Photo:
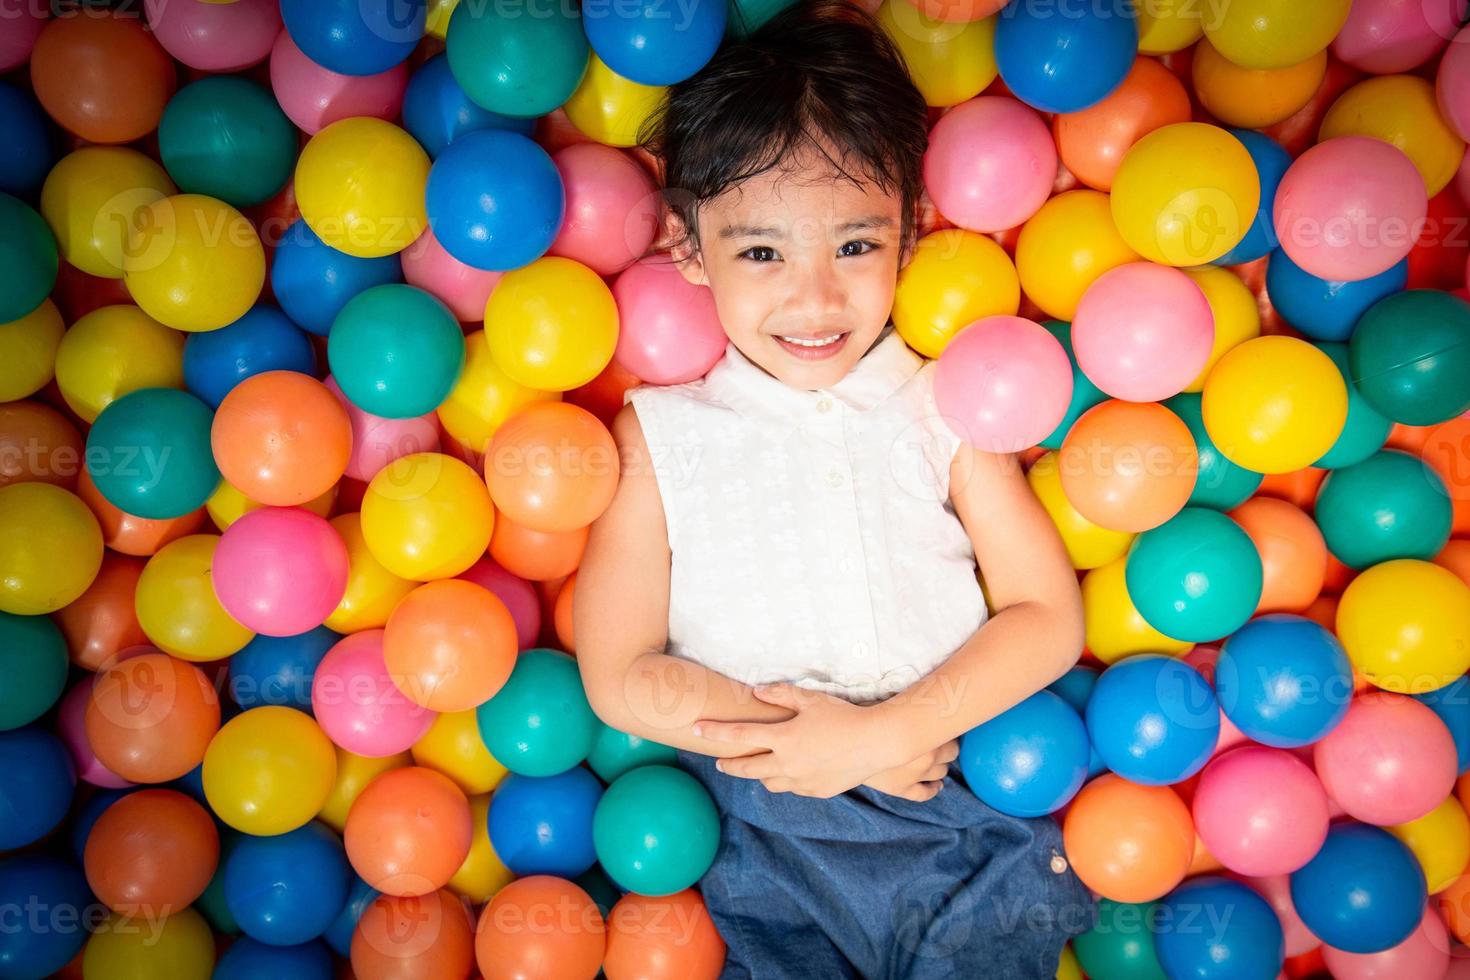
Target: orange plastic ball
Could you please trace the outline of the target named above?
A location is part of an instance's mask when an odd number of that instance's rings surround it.
[[[372,781],[357,797],[348,813],[344,834],[345,851],[354,870],[368,885],[390,896],[426,896],[445,886],[467,857],[472,840],[471,814],[466,796],[448,777],[429,769],[411,766],[385,772]]]
[[[599,517],[611,502],[617,486],[619,471],[618,450],[609,430],[586,409],[562,401],[536,402],[513,414],[495,431],[485,457],[485,477],[494,504],[501,513],[529,528],[545,532],[563,532],[586,526]]]
[[[211,435],[212,450],[223,478],[248,498],[269,507],[302,505],[327,492],[343,476],[351,451],[351,422],[341,403],[324,384],[307,375],[291,371],[270,371],[247,378],[228,393],[215,414]]]
[[[579,565],[591,530],[587,526],[564,532],[542,532],[531,529],[499,514],[496,520],[489,548],[490,557],[512,574],[530,581],[546,581],[571,574]]]
[[[72,662],[89,671],[97,671],[111,664],[120,651],[149,642],[138,621],[134,603],[137,583],[145,564],[140,558],[105,551],[102,566],[91,586],[75,601],[52,615],[65,637]]]
[[[505,603],[491,591],[475,583],[459,579],[443,579],[417,587],[398,603],[386,623],[383,644],[384,656],[389,675],[407,698],[436,712],[459,712],[477,707],[499,692],[515,665],[518,645],[515,621]]]
[[[668,896],[652,897],[627,892],[612,908],[607,922],[608,934],[603,969],[608,980],[716,980],[722,970],[726,954],[726,944],[718,932],[698,891],[686,889]],[[677,921],[682,927],[677,931],[660,927],[659,922]]]
[[[107,548],[128,555],[143,557],[150,556],[172,541],[194,534],[203,526],[207,513],[203,507],[180,517],[164,520],[148,519],[125,513],[104,498],[84,466],[78,476],[77,494],[95,515],[103,532],[104,542]]]
[[[1124,155],[1139,138],[1163,126],[1191,120],[1191,107],[1188,94],[1178,76],[1153,59],[1140,56],[1119,86],[1103,100],[1083,110],[1053,116],[1053,130],[1062,162],[1082,183],[1102,191],[1110,190],[1114,176]]]
[[[1262,594],[1255,613],[1285,612],[1303,613],[1322,591],[1327,571],[1328,554],[1323,535],[1311,517],[1290,502],[1269,497],[1253,497],[1230,512],[1230,516],[1246,530],[1261,556],[1264,576]]]
[[[541,980],[583,980],[596,976],[603,959],[605,944],[605,924],[599,908],[586,891],[570,880],[538,873],[505,884],[486,905],[477,925],[475,944],[476,960],[484,980],[515,980],[533,976]]]
[[[201,763],[210,742],[220,726],[220,706],[217,692],[203,672],[196,666],[161,653],[150,653],[123,659],[97,676],[84,718],[87,739],[98,760],[113,773],[132,782],[157,783],[179,778]]]
[[[213,819],[198,802],[181,792],[164,789],[147,789],[125,795],[103,811],[86,839],[83,862],[89,887],[101,902],[117,913],[139,918],[165,916],[189,906],[204,892],[216,870],[221,845]]]
[[[1068,860],[1083,883],[1106,898],[1127,903],[1149,902],[1162,896],[1182,881],[1194,857],[1195,833],[1188,808],[1174,791],[1166,786],[1147,786],[1134,783],[1108,772],[1084,786],[1070,806],[1064,819],[1063,836]]]
[[[20,400],[0,405],[0,488],[18,482],[37,481],[71,489],[76,486],[83,459],[82,439],[75,426],[56,410],[38,401]]]
[[[573,604],[577,574],[573,572],[557,591],[553,604],[553,624],[560,648],[575,655],[575,640],[573,624]]]
[[[137,13],[123,14],[84,9],[50,20],[36,41],[30,60],[30,77],[35,94],[45,111],[61,126],[88,142],[109,144],[126,143],[144,137],[156,129],[176,85],[174,64]]]
[[[1158,403],[1109,400],[1093,407],[1078,418],[1066,436],[1058,456],[1063,491],[1069,502],[1084,518],[1101,527],[1117,531],[1142,532],[1163,524],[1185,507],[1198,476],[1198,449],[1186,424],[1171,411]]]
[[[350,954],[351,974],[358,980],[459,980],[470,975],[474,967],[474,935],[470,913],[460,898],[443,889],[418,897],[378,896],[364,911],[352,936]]]

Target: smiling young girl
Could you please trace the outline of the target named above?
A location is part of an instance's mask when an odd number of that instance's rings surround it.
[[[728,42],[700,73],[672,88],[647,142],[663,164],[672,258],[688,281],[710,288],[728,343],[724,356],[699,382],[632,388],[612,427],[625,466],[614,502],[593,526],[578,578],[574,628],[588,700],[612,727],[677,747],[680,765],[701,780],[721,811],[721,846],[699,887],[729,950],[723,977],[1052,977],[1065,939],[1092,924],[1091,898],[1068,866],[1054,820],[1003,816],[967,791],[956,763],[959,736],[1056,680],[1076,662],[1082,647],[1081,598],[1061,541],[1014,459],[970,446],[935,409],[932,365],[909,349],[889,321],[898,276],[915,244],[927,110],[894,48],[861,9],[845,0],[808,0],[786,10],[746,40]],[[995,611],[988,616],[977,562]]]

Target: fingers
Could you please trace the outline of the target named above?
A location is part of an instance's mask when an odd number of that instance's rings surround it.
[[[900,794],[904,798],[917,802],[927,802],[935,797],[943,786],[942,781],[923,781],[915,784]]]
[[[739,757],[720,758],[714,763],[718,770],[726,774],[746,778],[762,779],[778,775],[778,771],[773,762],[774,754],[769,752]]]
[[[960,748],[958,740],[951,740],[939,748],[935,762],[947,764],[958,758]]]
[[[948,763],[941,763],[930,767],[919,777],[921,781],[929,782],[932,781],[942,782],[944,778],[948,773]]]

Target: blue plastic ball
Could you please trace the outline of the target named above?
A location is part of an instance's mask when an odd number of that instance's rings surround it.
[[[1426,880],[1421,866],[1408,847],[1382,828],[1356,823],[1341,823],[1331,827],[1322,847],[1313,859],[1290,876],[1290,893],[1295,910],[1313,934],[1329,945],[1353,953],[1381,952],[1405,940],[1419,926],[1426,903]]]
[[[362,258],[346,254],[326,244],[299,218],[285,232],[273,255],[271,286],[280,308],[300,327],[318,336],[327,336],[337,315],[346,303],[365,289],[378,285],[403,281],[401,260],[397,254],[375,258]]]
[[[337,73],[356,76],[377,74],[389,70],[409,57],[424,36],[427,13],[426,0],[281,0],[281,15],[291,39],[312,61]]]
[[[1259,893],[1242,883],[1218,876],[1203,876],[1189,880],[1161,899],[1156,919],[1155,948],[1160,965],[1168,976],[1198,980],[1272,980],[1280,974],[1285,956],[1283,925],[1273,908]]]
[[[14,850],[39,840],[58,826],[66,815],[72,802],[75,786],[74,768],[67,749],[56,736],[35,725],[0,733],[0,840],[0,851]]]
[[[432,165],[426,188],[426,206],[430,225],[437,240],[451,256],[477,269],[503,271],[519,268],[542,256],[554,241],[564,218],[565,193],[561,177],[550,156],[538,144],[518,133],[501,130],[480,130],[465,134],[449,145]]]
[[[1441,719],[1451,732],[1456,747],[1459,773],[1463,774],[1470,769],[1470,677],[1462,676],[1450,684],[1430,692],[1410,696],[1430,707]]]
[[[94,901],[82,870],[73,863],[42,854],[27,854],[0,859],[0,909],[5,910],[5,923],[0,929],[0,978],[43,978],[57,973],[81,950],[89,935],[85,927],[92,918],[89,909]]]
[[[366,909],[380,893],[370,886],[355,874],[353,874],[347,900],[322,937],[332,949],[341,956],[349,956],[352,937],[358,921]]]
[[[221,481],[210,441],[213,411],[195,395],[170,388],[146,388],[130,392],[107,405],[98,416],[86,439],[86,466],[101,496],[125,513],[145,518],[165,520],[183,516],[203,506]]]
[[[183,358],[184,379],[188,389],[212,409],[216,409],[230,390],[248,377],[274,370],[294,371],[314,376],[316,365],[315,353],[308,336],[283,313],[273,307],[256,306],[239,319],[223,328],[213,331],[190,333],[185,342]]]
[[[1090,750],[1087,732],[1079,713],[1059,695],[1043,689],[997,716],[965,733],[960,740],[959,762],[967,785],[982,801],[1002,813],[1031,818],[1051,813],[1071,800],[1086,780]]]
[[[582,22],[590,44],[600,59],[614,72],[637,83],[654,86],[673,85],[694,75],[712,58],[724,35],[727,18],[726,0],[694,0],[675,9],[661,0],[639,0],[608,3],[594,1],[582,4]]]
[[[334,976],[332,958],[326,947],[319,942],[288,946],[268,945],[247,936],[231,944],[216,964],[211,980],[330,980]]]
[[[590,869],[597,860],[593,837],[593,816],[604,789],[591,771],[579,766],[554,776],[538,777],[509,773],[498,786],[490,802],[487,831],[494,851],[508,869],[518,876],[546,874],[572,879]]]
[[[1251,621],[1225,641],[1213,672],[1216,695],[1226,716],[1246,736],[1269,747],[1290,748],[1314,743],[1332,731],[1347,713],[1353,690],[1352,666],[1341,645],[1331,633],[1312,620],[1289,614],[1269,614]]]
[[[1405,288],[1408,278],[1408,260],[1404,259],[1386,271],[1370,278],[1349,282],[1328,281],[1311,275],[1295,264],[1283,250],[1277,248],[1271,252],[1267,265],[1266,283],[1268,296],[1274,308],[1292,326],[1314,340],[1347,341],[1361,316],[1378,301]]]
[[[1092,692],[1100,675],[1100,671],[1092,667],[1079,665],[1074,667],[1047,688],[1061,697],[1075,710],[1080,717],[1085,719],[1086,707]],[[1089,755],[1087,767],[1088,779],[1106,771],[1106,766],[1089,738]]]
[[[1063,6],[1049,0],[1013,0],[996,15],[995,56],[1001,78],[1017,98],[1043,112],[1073,112],[1088,108],[1108,96],[1121,84],[1134,63],[1138,46],[1137,16],[1131,2],[1120,0],[1110,3]]]
[[[45,114],[32,94],[7,83],[0,83],[0,129],[6,136],[0,143],[0,191],[23,198],[31,198],[39,191],[55,160],[55,154]]]
[[[1209,683],[1193,667],[1174,658],[1157,654],[1139,654],[1114,663],[1101,674],[1086,708],[1086,728],[1106,767],[1128,780],[1147,785],[1173,784],[1192,775],[1205,765],[1219,740],[1219,705]]]
[[[1246,263],[1262,258],[1280,244],[1274,228],[1273,215],[1275,195],[1282,177],[1292,161],[1291,155],[1276,141],[1258,131],[1245,129],[1229,129],[1230,133],[1242,142],[1255,165],[1260,185],[1260,201],[1255,219],[1242,240],[1224,255],[1214,260],[1212,264],[1224,266]]]
[[[228,858],[225,870],[224,887],[228,909],[246,935],[271,945],[288,946],[309,942],[325,933],[347,901],[351,872],[341,839],[326,826],[314,821],[285,834],[265,837],[243,835]]]
[[[229,858],[243,835],[216,822],[220,832],[219,862],[205,890],[193,905],[205,918],[215,931],[233,936],[240,935],[241,929],[229,909],[224,886],[225,871]]]
[[[342,636],[325,627],[320,626],[302,634],[280,637],[258,635],[229,660],[229,692],[235,703],[244,709],[267,705],[283,705],[311,713],[311,691],[315,670],[327,652]]]
[[[413,74],[406,91],[402,111],[404,128],[418,141],[431,158],[437,158],[454,139],[468,132],[484,129],[504,129],[529,137],[534,133],[535,119],[503,116],[485,109],[474,103],[455,80],[446,55],[440,54],[430,59]]]

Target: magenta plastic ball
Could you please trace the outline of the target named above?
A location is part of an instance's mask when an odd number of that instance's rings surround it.
[[[58,733],[70,754],[79,779],[102,788],[126,788],[134,784],[112,772],[98,760],[90,745],[85,730],[84,720],[95,676],[88,674],[80,679],[63,697],[58,710],[57,723]]]
[[[1286,875],[1251,877],[1228,873],[1228,877],[1246,884],[1267,900],[1281,922],[1283,933],[1285,953],[1287,957],[1296,956],[1321,946],[1321,941],[1314,935],[1297,914],[1290,893],[1290,878]]]
[[[659,229],[658,189],[644,167],[620,149],[591,141],[569,145],[553,155],[553,162],[561,176],[565,192],[565,219],[546,254],[574,259],[605,277],[623,271],[648,250]]]
[[[1456,749],[1449,729],[1430,707],[1408,696],[1375,690],[1356,697],[1339,726],[1314,745],[1313,758],[1317,774],[1327,792],[1348,815],[1362,822],[1384,826],[1403,823],[1423,817],[1441,803],[1453,789],[1458,772]]]
[[[400,113],[409,78],[406,63],[401,63],[384,72],[362,76],[349,76],[336,73],[312,61],[295,45],[287,31],[281,30],[270,55],[270,74],[272,89],[282,110],[295,125],[312,136],[331,123],[350,117],[367,116],[394,121]]]
[[[982,451],[997,453],[1017,452],[1035,445],[1056,429],[1068,410],[1072,392],[1072,369],[1067,354],[1055,337],[1037,323],[1020,317],[1000,315],[983,318],[962,329],[943,350],[934,369],[934,396],[938,412],[960,438]]]
[[[1332,53],[1351,66],[1375,74],[1390,74],[1410,71],[1433,58],[1447,43],[1454,33],[1466,8],[1466,0],[1354,0],[1348,17],[1332,44]]]
[[[145,0],[150,29],[161,46],[172,56],[189,67],[209,72],[234,72],[257,64],[268,57],[282,29],[279,0],[236,0],[230,3],[211,3],[200,0]]]
[[[1207,363],[1214,341],[1214,316],[1201,288],[1179,269],[1148,262],[1133,262],[1103,273],[1083,294],[1073,320],[1071,338],[1079,367],[1092,383],[1111,397],[1136,402],[1160,401],[1178,394],[1197,377]]]
[[[438,452],[440,445],[438,426],[434,413],[403,419],[389,419],[365,412],[347,399],[333,378],[329,377],[323,382],[345,408],[352,428],[351,451],[345,473],[346,477],[367,482],[384,467],[399,457],[422,452]]]
[[[976,232],[997,232],[1018,226],[1035,214],[1051,193],[1058,169],[1057,149],[1047,125],[1036,112],[1013,98],[981,95],[947,111],[933,127],[923,161],[924,182],[933,203],[942,215],[957,226]]]
[[[458,260],[448,253],[433,234],[432,229],[426,225],[422,233],[400,255],[405,281],[433,295],[447,306],[459,321],[471,323],[482,322],[489,297],[504,272],[477,269]]]
[[[1333,980],[1408,980],[1412,978],[1439,978],[1449,980],[1447,973],[1451,964],[1451,940],[1435,901],[1431,899],[1427,904],[1420,925],[1402,942],[1381,952],[1369,954],[1352,953],[1323,945],[1323,960]]]
[[[1436,93],[1442,116],[1461,139],[1470,140],[1470,27],[1466,27],[1457,33],[1440,63],[1436,80]],[[1461,173],[1465,170],[1462,164]]]
[[[438,715],[412,701],[402,693],[388,673],[383,654],[383,629],[357,632],[338,642],[324,656],[314,675],[312,689],[312,709],[317,721],[334,744],[349,752],[373,758],[387,757],[407,750],[425,734]]]
[[[1326,837],[1329,822],[1327,797],[1312,769],[1289,752],[1264,746],[1244,745],[1220,755],[1203,769],[1194,795],[1192,807],[1197,832],[1204,846],[1229,870],[1251,876],[1285,874],[1301,868],[1317,853]]]
[[[298,507],[264,507],[245,513],[222,533],[212,561],[211,575],[214,591],[225,611],[248,629],[267,636],[293,636],[318,627],[343,599],[349,564],[346,546],[334,528],[325,519]]]
[[[701,378],[723,355],[729,342],[720,322],[710,288],[689,283],[666,257],[652,256],[636,262],[615,279],[612,290],[619,312],[619,328],[614,360],[643,381],[657,385],[674,385]]]
[[[1280,181],[1274,203],[1273,224],[1285,253],[1306,272],[1333,281],[1358,281],[1386,272],[1410,253],[1427,214],[1427,192],[1422,176],[1407,155],[1390,144],[1366,136],[1343,136],[1324,141],[1306,150],[1290,166]]]
[[[9,71],[23,65],[29,60],[36,40],[49,19],[49,4],[31,0],[0,0],[0,51],[0,71]]]
[[[504,603],[511,614],[517,630],[518,649],[523,650],[535,647],[541,630],[542,618],[540,598],[535,586],[505,569],[489,557],[484,557],[457,577],[477,584],[493,593]]]

